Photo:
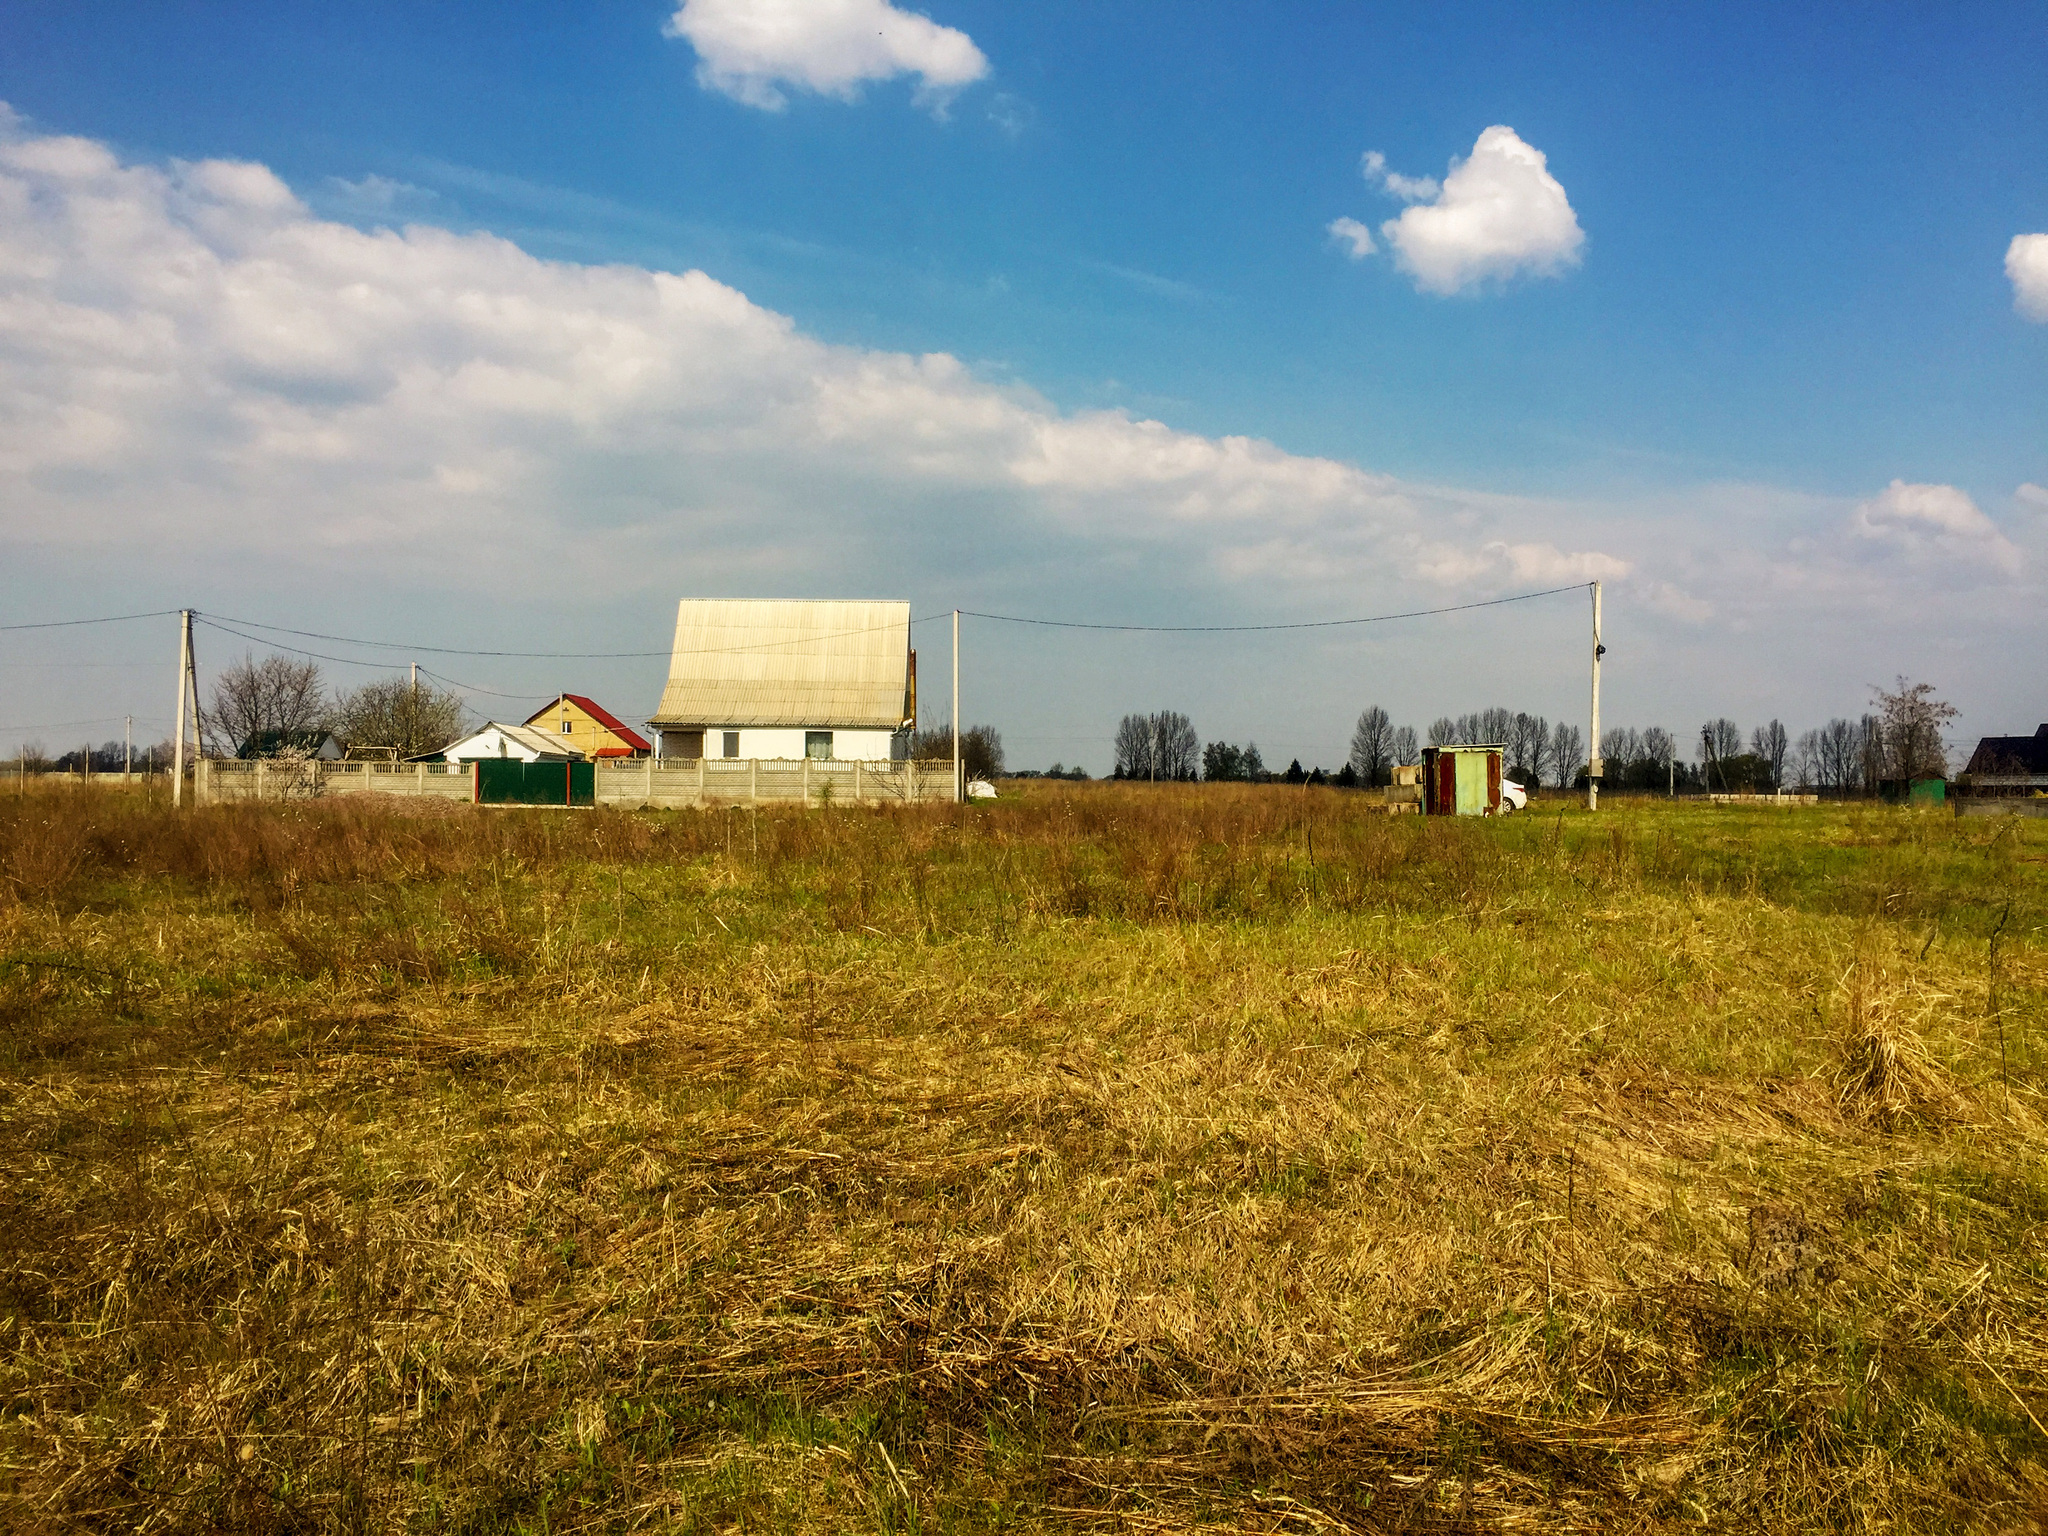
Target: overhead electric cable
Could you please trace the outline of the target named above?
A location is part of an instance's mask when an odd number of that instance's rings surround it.
[[[211,619],[195,611],[194,621],[206,627],[257,644],[311,658],[340,664],[384,670],[400,670],[404,664],[399,662],[381,662],[342,657],[309,650],[251,634]],[[372,642],[344,642],[349,643],[376,643]]]
[[[0,625],[0,631],[18,631],[115,623],[160,617],[175,616],[181,610],[160,610],[146,613],[112,616],[97,618]]]
[[[962,609],[960,615],[1016,624],[1106,632],[1157,633],[1242,633],[1289,631],[1354,626],[1412,619],[1512,604],[1586,589],[1586,582],[1472,602],[1382,614],[1328,620],[1226,625],[1149,625],[1060,620]],[[673,649],[624,652],[536,652],[461,648],[387,641],[300,630],[241,618],[202,615],[194,615],[220,629],[230,625],[331,642],[418,653],[511,659],[589,660],[673,657]],[[686,654],[708,654],[766,649],[875,632],[873,627]],[[946,613],[915,617],[908,622],[914,626],[950,616]],[[280,644],[279,648],[335,661],[349,661]],[[229,628],[228,632],[256,643],[277,644]]]
[[[524,702],[532,700],[557,697],[559,691],[532,694],[510,693],[468,684],[421,666],[420,674],[434,679],[464,693],[472,693]]]
[[[1581,583],[1493,599],[1427,609],[1343,619],[1262,624],[1177,626],[1103,623],[1047,619],[962,610],[962,616],[1027,625],[1096,631],[1163,633],[1235,633],[1303,630],[1362,625],[1445,614],[1516,603],[1563,593],[1583,591],[1590,584]]]
[[[419,653],[488,658],[568,660],[662,658],[679,654],[670,648],[652,651],[597,653],[545,652],[472,649],[394,642],[305,631],[228,616],[226,622],[266,631],[331,642]],[[880,632],[896,626],[884,625],[742,645],[681,653],[686,654],[717,654],[754,651]],[[909,619],[911,625],[929,622],[949,615],[938,614]],[[220,618],[197,614],[217,627],[225,627]],[[280,649],[292,650],[297,648],[279,645]],[[318,653],[299,651],[309,656]]]

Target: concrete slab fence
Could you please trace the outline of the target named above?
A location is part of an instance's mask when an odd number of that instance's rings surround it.
[[[815,805],[931,803],[952,800],[951,764],[886,761],[700,759],[681,761],[648,759],[598,761],[595,765],[596,804],[624,807],[694,807],[782,803]],[[195,788],[198,803],[301,800],[367,793],[421,796],[461,802],[474,800],[473,776],[467,765],[305,762],[301,763],[207,759],[197,765]]]

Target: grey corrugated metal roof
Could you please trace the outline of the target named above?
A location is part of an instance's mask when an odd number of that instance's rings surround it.
[[[680,603],[671,670],[659,708],[648,723],[659,726],[758,726],[893,729],[907,723],[910,608],[906,601],[684,600]]]

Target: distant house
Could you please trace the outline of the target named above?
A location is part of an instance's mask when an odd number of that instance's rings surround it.
[[[2048,724],[2042,724],[2032,736],[1982,737],[1968,762],[1961,782],[1970,794],[2029,794],[2048,790]]]
[[[291,731],[261,731],[253,733],[241,743],[236,755],[240,760],[273,759],[286,754],[298,757],[328,761],[340,760],[344,755],[343,745],[333,733],[321,729]]]
[[[530,762],[575,762],[584,760],[585,754],[556,736],[529,725],[488,722],[474,734],[448,746],[442,754],[445,761],[453,763],[468,762],[484,759],[509,759]]]
[[[910,604],[896,601],[683,600],[679,609],[671,669],[659,707],[648,721],[663,759],[696,760],[700,758],[894,760],[906,757],[916,718],[916,664],[910,645]]]
[[[549,735],[562,745],[575,748],[588,758],[636,758],[649,756],[653,750],[647,740],[588,697],[565,693],[525,721],[526,726]]]

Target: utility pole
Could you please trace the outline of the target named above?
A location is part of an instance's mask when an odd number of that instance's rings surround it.
[[[127,715],[124,724],[124,786],[132,782],[132,715]]]
[[[192,674],[192,658],[191,609],[180,611],[181,633],[173,762],[173,807],[181,806],[185,763],[187,683]]]
[[[1587,804],[1589,810],[1597,810],[1599,783],[1604,767],[1601,755],[1600,728],[1600,661],[1606,649],[1601,641],[1601,583],[1596,580],[1591,583],[1592,615],[1591,703]]]
[[[961,748],[959,673],[960,650],[959,633],[960,612],[956,607],[952,617],[952,719],[953,783],[955,803],[963,803],[966,798]]]

